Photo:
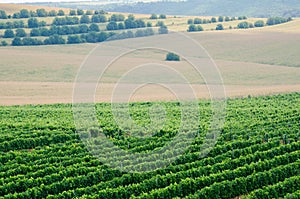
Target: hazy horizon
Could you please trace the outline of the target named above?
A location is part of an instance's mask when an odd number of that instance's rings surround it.
[[[117,1],[124,2],[135,2],[140,1],[138,2],[142,1],[146,2],[155,1],[159,1],[157,0],[115,0],[111,1],[107,0],[35,0],[37,1],[33,0],[2,0],[0,3],[0,4],[3,3],[14,3],[18,4],[23,3],[31,3],[48,2],[76,2],[89,1],[112,2],[119,2]]]
[[[50,0],[52,1],[46,0],[40,0],[36,1],[32,0],[2,0],[0,3],[31,3],[46,2],[68,2],[66,1],[70,2],[79,1],[77,2],[82,1],[91,1],[89,0]]]

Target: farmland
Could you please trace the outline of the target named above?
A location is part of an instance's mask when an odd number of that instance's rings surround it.
[[[273,96],[230,100],[227,102],[226,121],[216,145],[206,157],[201,157],[199,150],[203,141],[202,136],[209,132],[210,102],[205,100],[199,101],[201,118],[199,122],[199,136],[195,136],[195,140],[183,155],[169,166],[152,171],[139,173],[127,173],[107,167],[89,153],[76,135],[71,106],[62,104],[33,106],[35,105],[1,107],[1,140],[0,144],[1,152],[1,176],[0,195],[4,198],[72,198],[76,197],[91,198],[195,198],[233,198],[239,196],[266,198],[271,192],[273,197],[299,197],[299,159],[300,155],[299,134],[300,93]],[[109,104],[97,104],[97,113],[100,127],[103,133],[110,137],[113,142],[129,151],[144,152],[161,147],[177,131],[179,126],[172,123],[179,123],[178,112],[179,105],[174,102],[160,102],[166,109],[170,118],[165,126],[156,136],[140,141],[126,136],[119,130],[112,117]],[[132,103],[132,110],[133,117],[138,123],[146,125],[149,121],[149,114],[143,114],[155,103]]]
[[[242,20],[233,20],[201,24],[203,32],[188,31],[190,25],[187,21],[210,20],[215,16],[167,16],[161,19],[150,19],[148,14],[135,14],[135,20],[142,20],[146,23],[150,22],[154,25],[162,21],[169,31],[178,31],[185,34],[189,39],[199,43],[208,53],[219,70],[224,85],[225,99],[210,100],[212,93],[205,80],[185,57],[180,57],[180,61],[165,61],[169,49],[148,48],[129,51],[113,61],[101,76],[101,80],[94,91],[94,104],[85,103],[77,104],[75,82],[80,69],[91,51],[102,44],[97,44],[98,40],[86,40],[92,35],[108,34],[107,25],[112,22],[111,17],[120,13],[104,13],[108,21],[95,24],[101,28],[98,32],[88,30],[83,35],[70,33],[58,35],[66,41],[56,45],[45,42],[48,36],[30,36],[32,28],[24,27],[26,34],[25,38],[34,38],[42,41],[36,46],[17,46],[10,43],[16,38],[3,38],[6,28],[0,31],[0,55],[0,199],[39,198],[57,199],[70,198],[153,198],[225,198],[284,198],[288,199],[300,198],[300,123],[300,19],[294,19],[285,23],[269,26],[243,29],[237,28]],[[185,77],[195,93],[196,101],[179,101],[178,95],[184,99],[190,95],[189,91],[182,89],[183,84],[174,77],[164,73],[156,74],[155,78],[167,83],[163,85],[151,83],[143,85],[132,92],[128,103],[121,101],[117,103],[111,103],[117,83],[124,75],[145,63],[167,66]],[[141,70],[137,79],[127,79],[122,84],[121,94],[138,85],[142,78],[151,74]],[[10,16],[21,10],[19,5],[0,4],[0,9],[6,10]],[[143,43],[143,38],[135,34],[138,29],[130,28],[134,36],[120,41],[132,43]],[[42,28],[51,29],[54,17],[35,17],[47,23]],[[248,18],[243,20],[250,24],[260,20],[267,22],[267,18]],[[9,19],[0,19],[4,24],[20,20],[26,24],[28,19]],[[214,102],[224,102],[224,109],[213,109]],[[79,36],[78,44],[68,43],[70,36]],[[44,9],[51,12],[52,8],[25,6],[28,10]],[[114,51],[108,48],[100,57],[108,56]],[[67,14],[58,18],[68,17],[69,9],[61,9]],[[217,24],[222,24],[223,30],[215,30]],[[167,90],[166,84],[178,91]],[[67,29],[78,25],[66,25]],[[114,40],[103,44],[114,44]],[[128,13],[121,13],[128,19]],[[89,123],[91,119],[95,119],[95,123]],[[112,30],[114,34],[121,30]]]

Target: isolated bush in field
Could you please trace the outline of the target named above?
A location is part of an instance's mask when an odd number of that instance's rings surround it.
[[[169,52],[166,56],[166,61],[180,61],[180,59],[179,55],[175,54],[176,53]]]

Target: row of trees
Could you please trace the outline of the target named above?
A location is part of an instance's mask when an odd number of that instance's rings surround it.
[[[202,26],[200,25],[198,25],[190,24],[187,31],[190,32],[203,31],[204,30]]]
[[[89,10],[85,11],[81,9],[76,9],[78,10],[71,10],[69,11],[69,15],[73,16],[78,15],[82,15],[87,14],[85,15],[100,14],[109,14],[103,10],[97,10],[93,11]]]
[[[247,19],[247,17],[245,16],[241,16],[237,18],[235,17],[231,17],[231,18],[227,16],[226,17],[222,16],[217,17],[219,18],[213,17],[210,19],[202,19],[200,18],[188,19],[187,23],[190,24],[203,24],[212,23],[228,21],[241,20]]]
[[[56,26],[51,26],[51,28],[49,29],[44,27],[40,28],[35,28],[30,31],[30,35],[31,37],[42,36],[63,35],[74,34],[78,34],[92,32],[99,32],[100,30],[98,25],[96,24],[92,24],[89,26],[88,26],[84,24],[83,25],[75,26],[64,26],[60,27]],[[4,33],[4,38],[24,37],[28,36],[27,35],[24,29],[17,29],[14,31],[10,29],[7,29]]]
[[[263,27],[266,25],[273,25],[287,22],[293,20],[290,18],[286,18],[276,17],[272,17],[274,18],[269,18],[266,23],[262,20],[258,20],[253,24],[251,23],[246,21],[240,22],[237,26],[238,29],[245,29],[257,27]],[[203,31],[203,27],[199,25],[196,26],[195,24],[190,24],[187,31],[190,32]],[[224,30],[224,28],[222,24],[218,24],[215,29],[216,30]],[[231,25],[229,28],[230,29],[232,29]]]
[[[152,27],[152,23],[151,22],[147,22],[147,24],[144,20],[140,19],[134,19],[136,18],[132,15],[129,15],[127,19],[123,22],[120,22],[118,23],[114,21],[109,22],[106,27],[107,30],[115,30],[128,29],[141,28],[148,27]],[[162,29],[167,29],[166,25],[161,21],[158,21],[155,26],[158,27],[160,27]]]
[[[61,9],[57,11],[56,10],[46,11],[46,10],[42,8],[40,9],[36,9],[35,11],[26,9],[22,9],[18,12],[17,12],[12,15],[8,15],[4,10],[0,10],[0,19],[7,19],[12,18],[17,19],[21,18],[40,17],[47,17],[64,16],[66,15],[63,9],[62,11]],[[91,11],[89,10],[85,11],[81,9],[76,9],[78,10],[70,10],[68,14],[71,16],[74,16],[79,15],[77,16],[84,15],[91,15],[96,14],[94,15],[101,14],[106,14],[108,13],[102,10]]]
[[[61,18],[57,17],[53,20],[52,25],[70,25],[79,24],[98,23],[104,23],[109,21],[112,22],[126,21],[125,18],[125,16],[121,14],[114,14],[109,18],[102,14],[95,14],[91,17],[87,16],[89,15],[83,14],[80,18],[75,16],[70,17],[68,16]],[[134,16],[129,14],[128,19],[134,20]]]
[[[5,29],[20,28],[24,28],[25,26],[25,25],[24,21],[20,20],[16,20],[14,21],[9,21],[5,23],[4,22],[0,22],[0,29]]]
[[[103,31],[99,32],[93,31],[86,33],[78,35],[69,35],[67,39],[66,39],[61,36],[57,34],[52,35],[47,38],[43,41],[36,38],[26,37],[23,38],[19,37],[15,37],[10,45],[14,46],[18,46],[39,45],[67,44],[87,43],[91,43],[102,42],[108,39],[113,40],[125,39],[127,38],[142,37],[154,35],[154,32],[152,28],[148,28],[146,29],[142,29],[138,30],[135,32],[129,31],[123,32],[119,34],[113,32],[109,32]],[[164,34],[161,30],[160,34]]]
[[[292,18],[290,17],[286,18],[280,17],[271,17],[270,19],[269,17],[266,23],[266,24],[272,26],[270,25],[274,25],[288,22],[292,20]]]
[[[98,25],[93,23],[89,25],[83,24],[76,26],[51,26],[49,29],[44,27],[40,28],[31,29],[30,36],[34,37],[35,36],[47,36],[56,35],[54,34],[62,35],[77,34],[86,33],[94,31],[95,32],[99,32],[100,30],[100,29]]]
[[[249,22],[244,21],[244,22],[239,23],[237,26],[237,28],[242,29],[252,28],[257,27],[263,27],[267,25],[269,26],[279,24],[288,22],[292,20],[292,18],[288,17],[290,18],[276,17],[270,17],[272,18],[268,18],[266,23],[262,20],[258,20],[253,24]]]
[[[29,10],[25,9],[21,9],[20,11],[13,14],[12,18],[24,18],[37,17],[60,16],[64,16],[65,14],[63,10],[58,10],[60,11],[53,10],[49,11],[49,12],[42,8],[40,9],[36,9],[36,11]]]
[[[22,37],[26,37],[27,35],[24,29],[20,28],[18,29],[16,29],[15,32],[13,30],[9,29],[8,29],[4,32],[4,36],[2,37],[7,38]]]
[[[27,25],[25,25],[24,21],[20,20],[13,21],[11,22],[9,21],[5,23],[1,22],[0,23],[0,29],[5,29],[22,28],[34,28],[46,26],[48,24],[44,21],[38,21],[37,18],[29,18],[27,22]]]
[[[153,25],[150,23],[145,24],[144,20],[140,19],[134,19],[136,18],[132,15],[129,15],[127,19],[123,22],[118,23],[114,21],[109,22],[106,27],[107,30],[113,30],[126,29],[143,28],[147,26],[147,27],[151,27]]]
[[[156,15],[158,14],[150,14],[152,15],[148,18],[151,19],[166,19],[166,15],[164,14]]]

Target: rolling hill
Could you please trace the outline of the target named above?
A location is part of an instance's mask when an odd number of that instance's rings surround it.
[[[261,17],[278,16],[293,17],[300,16],[300,1],[296,0],[251,0],[253,1],[243,0],[238,1],[230,0],[223,1],[221,0],[189,0],[178,2],[170,1],[148,2],[141,1],[137,3],[115,3],[103,5],[102,2],[93,1],[92,3],[67,3],[69,2],[61,3],[33,3],[40,5],[56,6],[87,9],[103,9],[109,11],[119,12],[140,13],[150,14],[153,13],[161,13],[173,15],[206,15],[210,16],[215,15],[224,15],[233,16],[246,15],[250,17]]]

